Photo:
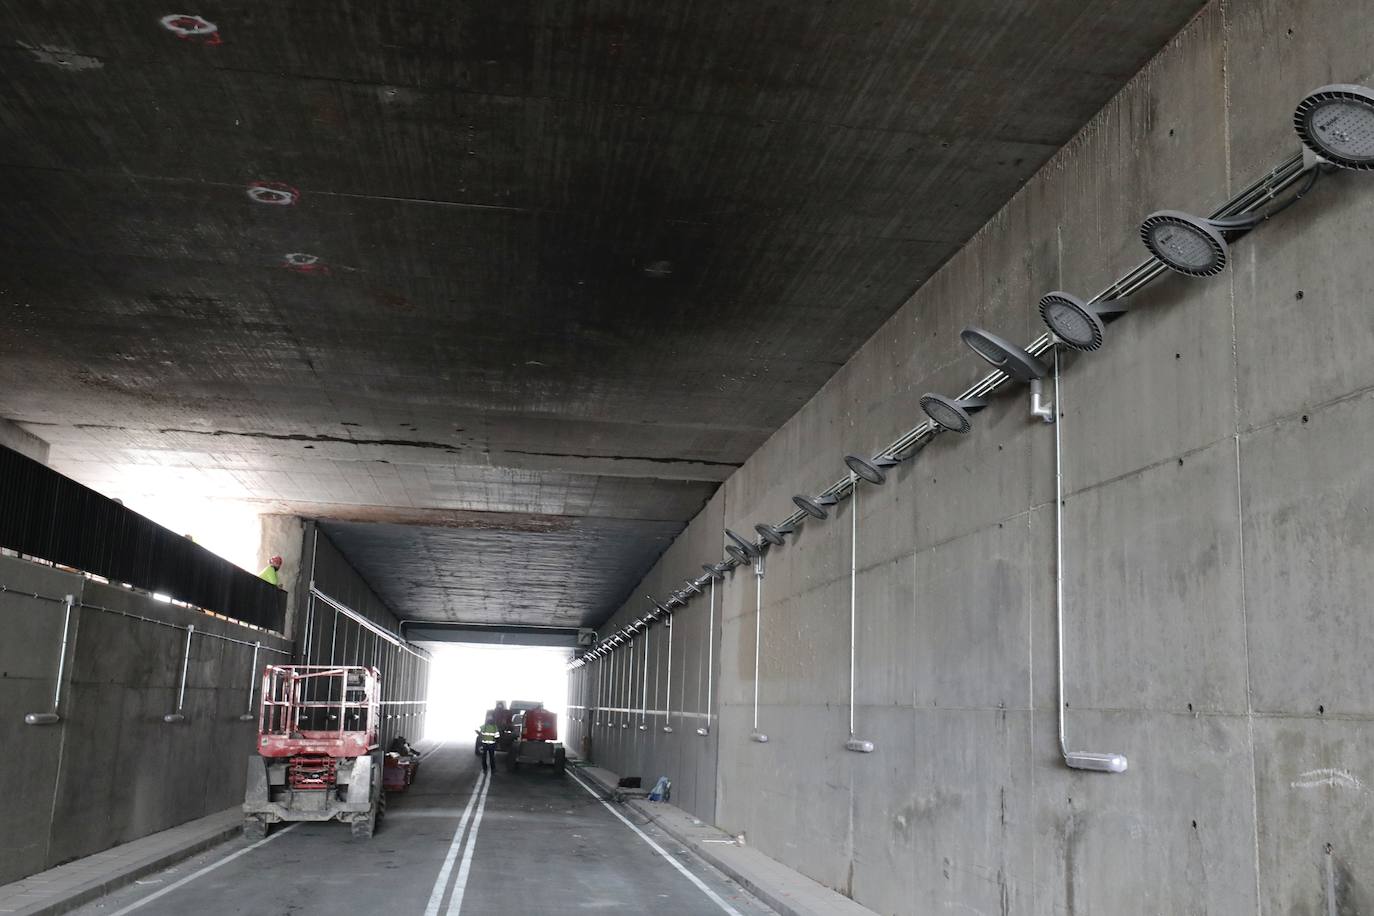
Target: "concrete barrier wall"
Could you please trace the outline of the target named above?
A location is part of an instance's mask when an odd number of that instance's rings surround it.
[[[238,721],[247,708],[254,642],[289,653],[291,644],[280,638],[124,589],[16,558],[0,557],[0,705],[0,743],[9,754],[0,774],[0,884],[238,804],[242,800],[245,758],[254,748],[257,724]],[[70,623],[59,724],[26,726],[25,713],[51,711],[61,643],[66,594],[77,599]],[[193,625],[182,723],[166,724],[162,716],[176,711],[187,625]],[[290,656],[262,651],[258,664]]]
[[[1318,913],[1374,911],[1374,666],[1368,664],[1374,540],[1374,267],[1374,177],[1346,172],[1329,177],[1303,202],[1234,245],[1230,271],[1207,281],[1168,276],[1135,298],[1133,313],[1109,328],[1104,349],[1065,360],[1063,394],[1069,746],[1129,755],[1123,775],[1076,772],[1062,765],[1056,740],[1053,428],[1028,418],[1025,388],[995,399],[967,436],[944,435],[876,486],[768,554],[763,594],[759,724],[771,741],[751,742],[756,581],[741,569],[724,586],[717,794],[691,807],[775,858],[883,913]],[[1291,127],[1294,103],[1319,84],[1374,80],[1374,4],[1367,2],[1237,0],[1211,5],[866,344],[845,367],[734,476],[645,581],[616,624],[722,553],[721,524],[743,532],[788,515],[792,493],[814,493],[843,474],[843,453],[871,454],[923,419],[916,401],[926,390],[955,395],[987,370],[958,340],[961,327],[975,323],[1022,343],[1042,332],[1035,302],[1053,288],[1090,296],[1143,258],[1137,222],[1160,207],[1206,212],[1300,147]],[[616,771],[699,772],[712,764],[662,737],[612,729],[592,755]],[[850,512],[858,512],[857,734],[878,746],[869,756],[847,752]],[[679,618],[702,613],[699,597]]]

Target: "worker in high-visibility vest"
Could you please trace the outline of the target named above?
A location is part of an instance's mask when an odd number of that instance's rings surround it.
[[[269,563],[259,574],[259,578],[276,587],[280,587],[279,576],[278,574],[283,562],[283,558],[278,555],[270,558]]]
[[[499,737],[500,731],[492,715],[488,714],[482,727],[477,731],[479,743],[478,751],[482,761],[482,772],[495,771],[495,757],[496,743]]]

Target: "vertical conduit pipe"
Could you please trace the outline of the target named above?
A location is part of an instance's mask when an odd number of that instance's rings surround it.
[[[705,725],[697,729],[697,734],[704,737],[710,734],[711,724],[713,649],[714,637],[713,633],[716,601],[716,590],[717,576],[712,575],[710,585],[710,595],[708,615],[707,655],[706,668],[706,694]]]
[[[1066,735],[1066,712],[1064,645],[1063,505],[1061,420],[1064,414],[1059,380],[1060,376],[1059,347],[1054,346],[1054,368],[1055,388],[1053,409],[1057,417],[1055,427],[1055,472],[1056,476],[1055,499],[1056,547],[1056,620],[1058,703],[1058,737],[1061,755],[1067,766],[1077,769],[1119,773],[1127,769],[1127,757],[1114,753],[1072,752],[1068,750]]]
[[[71,615],[75,602],[75,596],[69,594],[64,597],[64,622],[60,646],[54,693],[51,712],[43,713],[29,713],[24,716],[25,723],[29,725],[43,725],[54,724],[60,721],[60,704],[64,675]]]
[[[672,667],[673,637],[673,621],[671,615],[664,620],[665,626],[668,630],[668,660],[666,676],[665,723],[662,729],[663,733],[672,733],[671,720],[671,689]]]
[[[605,660],[604,655],[599,655],[596,659],[597,667],[597,674],[596,689],[595,693],[596,703],[593,721],[593,727],[599,727],[601,724],[601,710],[603,703],[604,666]]]
[[[635,678],[635,658],[633,633],[630,634],[627,652],[628,676],[626,680],[624,694],[624,710],[622,714],[621,729],[627,728],[631,715],[631,705],[633,701],[633,685]]]
[[[257,661],[261,645],[260,641],[254,643],[252,658],[250,664],[249,689],[246,712],[239,717],[239,721],[252,721],[254,717],[253,704],[255,693],[257,670]]]
[[[184,721],[185,717],[183,713],[185,689],[188,671],[191,642],[195,629],[195,625],[189,625],[186,629],[186,638],[183,653],[183,660],[176,710],[163,716],[163,721],[167,723],[175,723]]]
[[[850,601],[849,656],[849,707],[848,738],[845,745],[847,750],[860,753],[871,753],[875,748],[873,742],[855,738],[856,676],[857,554],[858,476],[851,471],[850,486],[851,496],[849,510],[851,517],[851,578]]]
[[[758,721],[759,693],[761,646],[761,589],[764,576],[764,553],[759,552],[755,561],[756,593],[756,630],[754,672],[753,711],[753,732],[750,739],[759,743],[764,743],[768,742],[768,736],[760,731]]]
[[[641,719],[638,727],[640,731],[647,731],[647,680],[649,664],[650,627],[646,625],[644,629],[645,646],[643,651],[642,670],[641,707]],[[657,677],[655,677],[655,686],[657,695]]]

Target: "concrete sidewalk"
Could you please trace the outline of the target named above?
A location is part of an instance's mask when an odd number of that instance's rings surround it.
[[[240,833],[243,820],[242,810],[237,806],[115,847],[0,887],[0,913],[4,916],[44,916],[69,912],[85,903],[236,836]]]
[[[628,797],[621,804],[654,823],[684,846],[727,875],[752,894],[785,916],[873,916],[873,912],[838,893],[806,877],[758,851],[738,844],[733,837],[672,805]],[[614,795],[619,777],[613,772],[576,761],[576,772],[610,796]]]

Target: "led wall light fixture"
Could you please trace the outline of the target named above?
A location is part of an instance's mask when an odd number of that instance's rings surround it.
[[[1072,294],[1061,291],[1054,291],[1042,296],[1039,305],[1039,311],[1047,327],[1061,342],[1073,349],[1084,351],[1092,351],[1100,348],[1105,338],[1105,320],[1125,313],[1126,307],[1116,303],[1085,302]]]
[[[763,540],[774,546],[782,546],[785,542],[785,536],[792,533],[796,530],[795,525],[785,524],[777,526],[761,523],[755,525],[755,529]]]
[[[1363,86],[1348,84],[1334,84],[1321,87],[1302,99],[1295,110],[1294,125],[1301,142],[1324,161],[1341,168],[1361,170],[1374,169],[1374,92]]]
[[[730,529],[726,528],[724,532],[744,554],[748,561],[750,562],[760,554],[760,548],[753,542],[748,540]]]
[[[1141,238],[1150,253],[1175,272],[1194,277],[1209,277],[1222,273],[1228,264],[1229,250],[1222,232],[1227,228],[1240,229],[1248,228],[1254,224],[1248,221],[1231,225],[1174,210],[1160,210],[1146,217],[1140,227]]]
[[[879,485],[885,483],[886,477],[885,469],[896,465],[900,462],[893,458],[885,456],[879,456],[872,459],[867,459],[857,455],[850,454],[844,457],[844,463],[854,475],[872,484]]]
[[[970,325],[962,330],[960,336],[964,343],[978,356],[1016,381],[1027,382],[1044,378],[1048,373],[1048,369],[1044,363],[1020,347],[986,330]]]
[[[975,413],[987,406],[987,400],[981,397],[956,399],[933,393],[927,393],[920,398],[920,406],[927,416],[941,428],[957,433],[964,434],[971,430],[970,414]]]
[[[838,504],[838,499],[831,495],[818,496],[814,498],[799,494],[792,497],[793,504],[808,516],[818,520],[824,520],[828,518],[828,507]]]

